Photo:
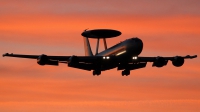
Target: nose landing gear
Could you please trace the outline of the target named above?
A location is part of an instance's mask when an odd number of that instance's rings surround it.
[[[126,70],[126,69],[122,71],[122,76],[126,75],[125,76],[131,75],[130,74],[130,70]]]

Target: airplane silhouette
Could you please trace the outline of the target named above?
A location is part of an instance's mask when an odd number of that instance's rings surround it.
[[[49,56],[44,54],[40,55],[28,55],[8,53],[3,54],[3,56],[14,57],[22,58],[37,59],[37,63],[40,65],[59,65],[59,63],[63,63],[68,64],[69,67],[73,67],[76,68],[90,71],[93,70],[93,75],[97,75],[97,76],[101,74],[101,71],[112,69],[117,67],[117,70],[122,70],[122,76],[126,76],[130,75],[130,71],[133,70],[146,67],[147,62],[153,62],[152,66],[155,67],[162,67],[168,64],[168,60],[172,61],[172,64],[176,67],[180,67],[184,64],[184,60],[187,59],[192,59],[197,57],[197,55],[191,56],[190,55],[184,56],[163,57],[159,56],[155,57],[143,57],[139,56],[143,49],[143,43],[141,39],[137,38],[130,38],[113,46],[109,48],[107,48],[106,38],[110,38],[119,36],[121,33],[120,31],[109,29],[96,29],[94,30],[86,30],[80,35],[82,35],[84,40],[85,56],[74,56],[76,55],[68,56]],[[93,38],[97,39],[97,44],[96,51],[95,55],[93,54],[91,49],[89,39],[87,38]],[[99,39],[103,39],[105,50],[99,53],[98,54],[99,44]]]

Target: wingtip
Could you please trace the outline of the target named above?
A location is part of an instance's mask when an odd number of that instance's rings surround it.
[[[197,55],[192,55],[194,56],[188,55],[184,57],[186,58],[193,59],[193,58],[197,58]]]
[[[6,53],[2,55],[4,57],[8,55],[8,53]]]
[[[6,53],[2,55],[3,57],[12,55],[14,53],[8,54],[10,53]]]

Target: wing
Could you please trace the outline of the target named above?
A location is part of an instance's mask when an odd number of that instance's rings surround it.
[[[22,58],[35,59],[39,60],[41,59],[56,60],[62,63],[68,63],[69,61],[73,61],[78,58],[78,61],[81,62],[90,63],[94,62],[94,60],[96,61],[100,59],[103,59],[103,56],[73,56],[75,55],[71,56],[52,56],[48,55],[48,56],[44,54],[40,55],[32,55],[16,54],[11,53],[9,54],[10,53],[7,53],[3,54],[3,57],[13,57]]]
[[[2,55],[4,56],[2,57],[13,57],[22,58],[33,59],[37,59],[37,63],[40,65],[54,65],[58,66],[60,64],[58,63],[63,63],[68,64],[69,67],[77,68],[85,70],[94,70],[96,68],[101,68],[101,70],[107,70],[116,67],[116,61],[115,56],[108,57],[100,56],[52,56],[41,54],[43,55],[28,55],[20,54],[6,53]],[[103,64],[106,66],[101,66]]]
[[[4,55],[3,53],[3,57],[7,56],[8,57],[12,57],[23,58],[34,59],[38,59],[42,56],[47,56],[43,54],[41,55],[31,55],[17,54],[10,53],[9,55],[9,53],[5,53]],[[52,60],[65,61],[71,56],[48,56],[47,55],[48,59]]]
[[[159,57],[161,56],[155,57],[137,57],[137,59],[134,59],[138,61],[136,62],[153,62],[153,65],[151,66],[161,67],[165,66],[169,60],[172,61],[172,64],[177,67],[179,67],[183,65],[184,64],[184,60],[187,59],[192,59],[197,57],[197,55],[189,56],[191,55],[188,55],[184,56],[180,56],[166,57]]]

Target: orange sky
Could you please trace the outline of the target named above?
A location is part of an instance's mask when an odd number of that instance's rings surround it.
[[[1,54],[8,52],[28,54],[65,55],[84,55],[83,46],[83,40],[80,34],[86,29],[105,28],[117,29],[123,33],[119,38],[108,39],[108,47],[131,37],[138,37],[142,39],[144,44],[144,48],[141,56],[171,56],[193,54],[200,55],[200,51],[199,47],[200,43],[200,2],[197,0],[186,0],[164,1],[152,0],[154,1],[140,0],[133,1],[125,0],[111,1],[87,0],[83,1],[79,0],[58,1],[34,0],[25,1],[21,0],[17,1],[8,0],[0,2],[0,48]],[[92,76],[91,72],[81,70],[73,68],[69,68],[64,63],[57,67],[53,66],[41,66],[37,65],[36,60],[21,59],[13,58],[1,58],[0,60],[0,112],[7,112],[13,111],[18,112],[24,112],[47,111],[51,112],[58,111],[62,112],[67,111],[129,111],[150,112],[148,111],[159,112],[180,112],[178,111],[186,112],[191,111],[196,112],[200,112],[200,71],[199,67],[200,59],[186,60],[184,65],[179,68],[173,67],[170,61],[167,66],[161,68],[152,68],[149,62],[146,68],[132,71],[130,76],[126,77],[121,77],[121,71],[113,70],[102,72],[101,76]],[[95,41],[91,40],[93,48],[95,45]]]

